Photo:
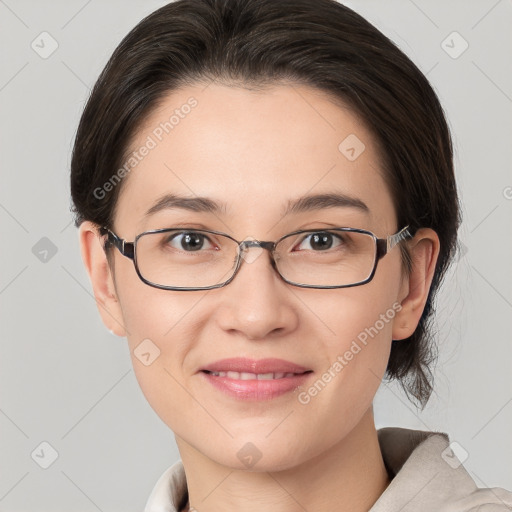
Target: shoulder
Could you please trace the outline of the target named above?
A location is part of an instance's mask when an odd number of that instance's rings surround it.
[[[162,474],[156,483],[145,505],[144,512],[176,512],[181,510],[186,502],[188,497],[188,493],[186,477],[182,461],[178,460]]]
[[[373,507],[370,512],[389,512],[397,510],[404,512],[495,512],[512,511],[512,492],[498,487],[490,488],[479,488],[452,448],[456,448],[456,443],[451,443],[448,434],[441,432],[423,431],[393,427],[386,427],[378,431],[381,450],[386,467],[392,479],[390,484]]]
[[[491,488],[478,488],[465,497],[456,501],[445,508],[444,512],[508,512],[512,511],[512,492],[499,487]]]

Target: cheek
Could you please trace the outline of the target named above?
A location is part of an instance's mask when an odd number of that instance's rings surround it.
[[[124,324],[127,330],[127,337],[133,368],[140,387],[147,400],[158,414],[162,411],[184,408],[187,404],[179,404],[184,394],[180,385],[183,363],[191,347],[191,340],[199,339],[194,330],[194,308],[199,307],[203,292],[186,293],[161,290],[149,286],[138,279],[134,272],[128,272],[119,278],[118,296],[122,311]]]
[[[399,288],[399,274],[392,269],[387,269],[383,266],[371,282],[361,286],[343,289],[322,298],[310,301],[318,315],[322,319],[328,333],[327,340],[331,340],[328,347],[331,353],[335,350],[343,353],[348,350],[359,354],[357,345],[366,350],[362,352],[378,355],[387,352],[386,340],[391,341],[392,326],[397,313],[401,308],[400,304],[396,301]],[[347,352],[347,359],[352,356]]]
[[[154,339],[157,344],[173,345],[185,326],[190,322],[191,315],[204,294],[203,292],[182,292],[159,289],[148,285],[141,281],[135,271],[133,266],[125,265],[116,272],[118,296],[122,312],[124,324],[127,328],[130,345],[130,349],[134,350],[141,341],[147,338]]]
[[[384,294],[380,295],[363,293],[341,296],[335,305],[330,305],[328,315],[331,329],[335,334],[327,338],[331,340],[327,344],[324,340],[324,348],[328,354],[327,368],[330,372],[340,376],[346,391],[352,392],[356,389],[363,389],[372,388],[372,383],[380,380],[385,370],[389,356],[391,345],[392,327],[396,312],[392,298]]]
[[[323,365],[317,373],[316,379],[297,396],[300,412],[296,417],[301,419],[305,428],[313,435],[317,428],[318,422],[322,423],[322,443],[327,446],[349,432],[354,428],[371,405],[386,369],[391,347],[392,322],[396,314],[396,309],[392,307],[393,301],[385,294],[366,293],[361,286],[357,293],[347,294],[357,289],[345,290],[342,295],[325,302],[323,312],[320,316],[334,333],[330,332],[316,342],[313,353],[323,354]]]
[[[325,389],[330,388],[325,394],[324,399],[333,402],[333,410],[341,411],[344,406],[349,407],[359,401],[362,406],[371,401],[381,381],[386,369],[391,348],[393,323],[402,306],[396,301],[399,285],[399,265],[394,268],[380,267],[381,272],[368,284],[358,287],[343,289],[325,296],[322,300],[310,298],[311,308],[322,322],[314,322],[317,326],[315,353],[325,353],[320,379],[319,388],[325,383]],[[325,336],[318,336],[321,331]]]

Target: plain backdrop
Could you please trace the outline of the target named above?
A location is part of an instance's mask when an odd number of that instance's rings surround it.
[[[139,20],[166,2],[159,0],[62,0],[58,1],[0,0],[0,164],[1,168],[0,215],[2,242],[0,269],[1,345],[0,368],[0,511],[141,511],[159,475],[179,458],[172,432],[155,414],[140,391],[131,366],[126,340],[112,336],[101,322],[80,255],[77,232],[71,220],[69,190],[70,153],[78,121],[89,91],[116,45]],[[395,383],[383,383],[375,399],[376,427],[393,426],[446,432],[467,457],[463,463],[479,486],[512,488],[512,349],[511,337],[512,262],[512,69],[512,3],[508,0],[385,0],[345,1],[384,32],[427,74],[445,109],[454,137],[456,173],[463,205],[464,222],[460,232],[463,249],[439,296],[436,328],[440,356],[435,372],[435,392],[424,412],[418,412]]]

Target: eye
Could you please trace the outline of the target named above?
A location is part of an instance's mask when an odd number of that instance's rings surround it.
[[[332,248],[334,243],[337,241],[339,243],[333,247],[338,247],[346,243],[343,237],[330,232],[322,231],[320,232],[316,232],[305,236],[302,241],[299,245],[299,250],[303,250],[324,251]]]
[[[206,235],[196,232],[181,232],[165,237],[164,244],[170,246],[175,249],[182,250],[186,252],[197,252],[204,248],[209,249],[215,248]],[[209,244],[210,245],[205,247],[205,244]]]

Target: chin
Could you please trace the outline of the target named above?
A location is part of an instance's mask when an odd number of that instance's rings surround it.
[[[308,454],[302,452],[304,445],[299,442],[295,444],[285,443],[282,437],[276,432],[269,437],[275,436],[274,439],[267,438],[268,430],[260,436],[254,435],[231,439],[226,443],[220,453],[211,453],[211,445],[203,453],[216,462],[232,469],[253,472],[274,472],[286,470],[295,467],[309,458]]]

